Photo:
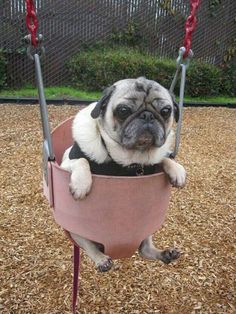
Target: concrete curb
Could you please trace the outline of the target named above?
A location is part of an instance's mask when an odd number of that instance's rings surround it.
[[[59,98],[61,99],[47,99],[47,104],[51,105],[55,105],[59,106],[64,105],[74,105],[78,106],[87,105],[97,100],[90,100],[74,99],[70,99],[64,98],[66,99]],[[10,104],[29,105],[38,104],[38,98],[18,97],[0,97],[0,104],[4,104],[8,103]],[[221,107],[232,108],[236,108],[236,103],[215,103],[195,102],[188,102],[188,101],[184,103],[184,107]]]

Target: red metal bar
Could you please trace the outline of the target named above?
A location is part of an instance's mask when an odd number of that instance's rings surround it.
[[[73,314],[76,314],[76,306],[77,302],[78,286],[79,280],[80,262],[80,249],[75,243],[74,245],[74,269],[73,286],[73,291],[72,308]]]

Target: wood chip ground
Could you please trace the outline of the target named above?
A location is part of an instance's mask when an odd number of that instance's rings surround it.
[[[86,256],[82,253],[82,261],[78,313],[124,314],[159,313],[163,314],[222,313],[236,313],[235,297],[236,261],[235,243],[236,215],[235,210],[236,172],[235,168],[236,154],[236,109],[191,108],[185,109],[180,152],[178,159],[186,168],[188,173],[188,184],[183,190],[173,190],[167,219],[162,229],[155,234],[155,244],[161,248],[177,246],[183,253],[179,260],[169,265],[144,260],[137,255],[129,259],[115,262],[116,267],[109,273],[99,274]],[[64,314],[71,313],[72,268],[72,247],[59,226],[54,222],[51,211],[42,194],[41,152],[42,136],[38,106],[9,105],[0,105],[0,178],[0,194],[1,198],[0,209],[0,314]],[[50,106],[49,111],[52,128],[77,112],[78,107],[66,106],[60,107]]]

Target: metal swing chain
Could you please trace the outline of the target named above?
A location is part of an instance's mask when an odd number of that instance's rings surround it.
[[[192,35],[196,28],[197,22],[197,20],[196,16],[197,10],[200,4],[200,0],[191,0],[190,3],[190,14],[187,19],[185,23],[185,27],[186,33],[184,39],[184,46],[186,50],[184,56],[185,59],[189,54],[191,48],[192,40]]]
[[[39,34],[37,38],[37,34],[38,26],[39,25],[33,0],[25,0],[26,2],[26,12],[27,10],[26,19],[26,25],[28,30],[30,34],[29,34],[24,38],[26,42],[28,45],[27,50],[27,54],[29,58],[33,61],[34,61],[34,57],[31,51],[33,47],[38,53],[41,56],[45,54],[45,50],[43,44],[43,38],[42,34]]]
[[[37,38],[38,21],[33,0],[26,0],[26,9],[27,13],[26,18],[26,24],[30,34],[25,36],[25,40],[28,45],[27,50],[27,54],[30,59],[34,62],[35,66],[36,80],[37,84],[40,107],[40,111],[42,124],[44,141],[43,144],[43,149],[44,171],[44,177],[48,183],[48,161],[51,161],[55,160],[52,145],[51,135],[48,118],[48,113],[46,101],[44,91],[43,80],[41,68],[40,58],[45,52],[43,45],[43,37],[40,33]],[[35,52],[31,53],[34,48]]]
[[[26,0],[26,10],[27,8],[26,23],[27,27],[31,35],[31,42],[34,47],[38,46],[37,45],[37,38],[38,20],[36,15],[35,8],[33,0]]]
[[[176,73],[175,73],[170,89],[171,94],[174,94],[174,89],[178,80],[179,75],[181,71],[181,76],[179,96],[179,120],[177,125],[174,150],[171,155],[172,158],[175,158],[178,152],[179,148],[183,113],[184,93],[185,89],[186,73],[188,67],[190,63],[190,59],[193,57],[193,53],[191,49],[192,41],[192,35],[196,28],[197,22],[196,14],[198,8],[200,4],[200,0],[190,0],[190,14],[187,19],[185,25],[185,29],[184,46],[179,49],[179,55],[176,61],[177,65]]]

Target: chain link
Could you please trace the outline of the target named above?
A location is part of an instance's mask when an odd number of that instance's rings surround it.
[[[35,10],[35,8],[33,0],[26,0],[27,11],[26,20],[26,24],[29,31],[31,35],[31,43],[35,48],[37,45],[37,37],[38,21]]]
[[[192,33],[195,31],[197,22],[196,13],[198,8],[200,4],[200,0],[190,0],[190,14],[187,19],[185,23],[185,28],[186,32],[184,40],[184,46],[186,50],[184,56],[185,59],[188,55],[191,48],[192,40]]]

